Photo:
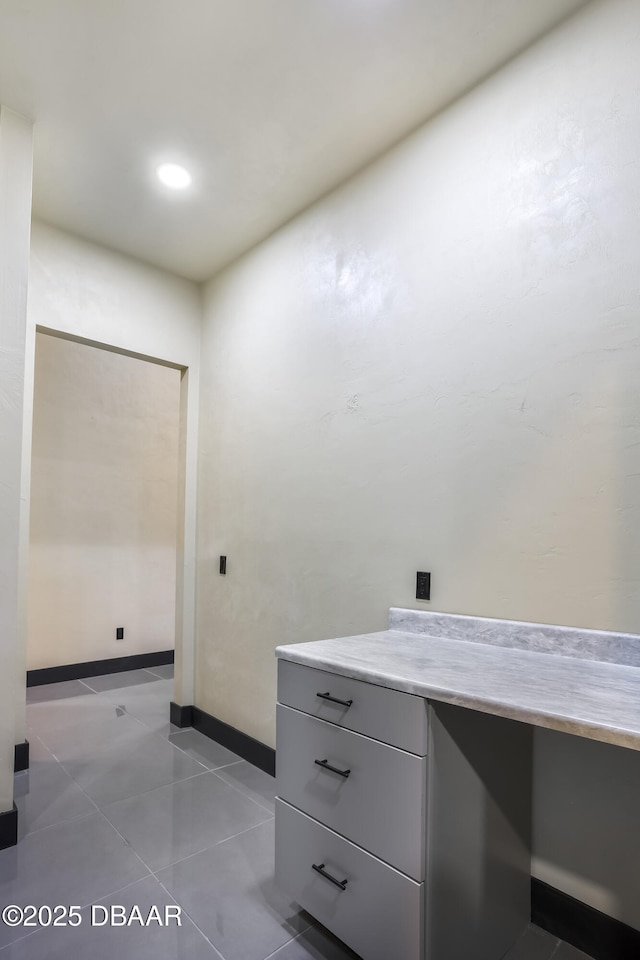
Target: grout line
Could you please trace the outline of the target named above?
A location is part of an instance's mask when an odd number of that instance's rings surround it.
[[[84,680],[79,680],[80,684],[81,683],[88,688],[87,689],[93,694],[96,695],[100,692],[94,689],[93,689],[87,681],[87,679],[91,679],[93,678],[88,678]]]
[[[155,874],[152,875],[174,903],[179,906],[189,919],[192,924],[205,940],[212,948],[215,953],[221,960],[226,960],[217,948],[196,922],[193,917],[185,907],[179,902],[171,891],[167,887],[164,882],[159,879]]]
[[[269,817],[264,820],[240,831],[236,834],[210,844],[195,852],[187,855],[175,861],[157,868],[153,872],[155,877],[161,882],[157,874],[162,871],[173,867],[203,853],[210,851],[223,844],[255,829],[274,819],[273,817]]]
[[[235,761],[231,761],[228,763],[213,767],[207,768],[212,772],[216,772],[219,770],[227,769],[229,767],[237,765],[241,763],[246,762],[241,758]]]
[[[131,851],[150,874],[155,876],[151,868],[143,859],[117,828],[109,820],[101,809],[96,805],[97,809],[108,825],[121,839],[126,845],[129,850]],[[107,894],[109,897],[111,894]]]
[[[54,827],[58,827],[88,818],[94,815],[93,811],[84,813],[65,818],[52,824],[48,824],[38,828],[30,830],[18,839],[21,842],[32,836],[38,835],[39,834]],[[19,814],[20,818],[20,808],[18,806]]]
[[[145,879],[153,877],[151,870],[149,873],[144,876],[132,881],[117,889],[83,905],[81,909],[86,909],[91,905],[99,903],[124,891]]]
[[[36,732],[34,728],[30,728],[25,732],[29,733],[29,741],[30,745],[33,741],[37,741],[40,745],[51,757],[55,758],[50,748],[46,745],[42,739]],[[25,771],[18,771],[21,772],[29,772],[30,767],[31,763],[31,757],[30,755],[29,766]]]
[[[173,741],[163,737],[177,749],[196,762],[206,767],[209,772],[214,772],[219,769],[223,769],[227,767],[235,765],[244,762],[241,757],[234,761],[214,767],[210,767],[208,766],[200,760],[196,760],[187,750],[181,747]],[[181,731],[179,728],[178,732],[187,732],[187,730],[192,728],[183,728]],[[171,734],[168,736],[175,736],[175,734]]]
[[[265,957],[264,960],[272,960],[272,958],[276,958],[279,953],[292,943],[296,941],[307,933],[315,925],[314,921],[285,943],[283,944],[274,951]]]
[[[96,690],[95,693],[109,693],[120,688],[124,690],[129,687],[138,686],[145,686],[149,683],[154,681],[172,678],[164,678],[157,674],[154,674],[150,668],[134,668],[129,671],[119,671],[109,674],[97,674],[79,681],[90,687],[88,681],[99,677],[108,676],[116,677],[123,673],[145,673],[152,677],[153,681],[144,681],[140,684],[125,684],[120,687],[117,686],[103,690]]]
[[[195,763],[202,767],[204,771],[208,772],[212,772],[205,764],[191,756],[185,751],[180,748],[167,738],[160,735],[161,739],[168,744],[175,750],[179,752]],[[188,778],[182,778],[185,779],[190,779]]]
[[[106,702],[111,703],[114,708],[122,710],[124,715],[129,717],[140,725],[148,732],[154,735],[162,737],[158,732],[150,727],[139,717],[123,704],[115,704],[111,701],[107,700]]]
[[[73,817],[64,819],[29,832],[18,839],[18,844],[26,842],[32,837],[36,837],[44,832],[65,826],[94,816],[94,812],[93,811],[86,813],[77,815]]]
[[[142,797],[154,792],[204,776],[206,774],[212,772],[205,769],[187,777],[154,786],[129,796],[110,801],[104,805],[105,808],[117,803],[122,803]],[[102,813],[104,808],[98,806]]]
[[[136,684],[129,684],[108,688],[101,690],[93,690],[91,687],[92,692],[99,696],[106,695],[112,695],[119,692],[125,693],[128,690],[140,687],[153,689],[153,684],[162,680],[159,676],[148,674],[152,679]]]
[[[230,783],[223,777],[217,774],[216,770],[211,770],[212,773],[229,786],[246,798],[250,800],[262,809],[267,811],[272,817],[276,816],[270,808],[265,806],[251,796],[239,787],[234,784]],[[236,764],[231,764],[228,766],[232,766]],[[220,770],[225,768],[216,768]]]
[[[176,678],[174,676],[168,677],[164,677],[160,674],[154,672],[154,668],[142,668],[144,669],[155,677],[159,679],[168,680],[172,680]]]
[[[26,933],[7,943],[0,947],[0,953],[14,946],[18,943],[31,936],[38,932],[40,928],[36,928]]]

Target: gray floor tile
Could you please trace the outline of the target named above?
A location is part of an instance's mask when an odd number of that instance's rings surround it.
[[[118,957],[128,960],[199,960],[219,960],[219,955],[197,929],[183,911],[180,926],[173,923],[161,927],[155,924],[145,927],[133,923],[129,926],[91,925],[91,909],[82,912],[82,924],[76,927],[46,928],[14,943],[2,952],[2,960],[67,960],[71,957],[95,960],[113,960]],[[157,906],[164,917],[164,905],[175,903],[155,878],[146,877],[98,903],[108,908],[115,904],[124,906],[128,913],[133,906],[138,906],[143,917],[147,917],[151,906]],[[101,920],[104,914],[102,910],[97,910],[96,919]]]
[[[26,693],[26,700],[27,704],[44,702],[53,700],[66,699],[78,696],[90,695],[92,691],[84,684],[78,680],[72,680],[62,682],[42,685],[38,686],[28,687]]]
[[[169,721],[170,705],[173,695],[173,681],[156,679],[154,683],[134,686],[104,692],[100,694],[101,699],[111,703],[137,719],[152,731],[167,736],[172,732],[176,732],[179,728],[170,728]]]
[[[299,936],[271,955],[268,960],[361,960],[356,954],[324,928],[316,925],[311,927]]]
[[[310,925],[310,918],[276,888],[273,875],[274,829],[271,821],[159,872],[158,878],[184,907],[197,925],[227,960],[262,960]]]
[[[0,851],[0,903],[26,905],[86,904],[109,894],[146,875],[148,871],[138,858],[101,814],[97,812],[91,816],[56,825],[28,835],[16,846]],[[18,939],[24,930],[0,925],[0,946]]]
[[[148,727],[149,731],[170,741],[171,736],[176,733],[179,732],[180,728],[168,722],[160,723],[154,724],[150,723]]]
[[[269,819],[269,813],[249,799],[241,796],[211,773],[207,773],[104,807],[104,813],[136,852],[154,871],[189,856]]]
[[[210,769],[214,769],[241,762],[241,758],[236,754],[195,730],[188,728],[171,734],[168,739],[174,745]]]
[[[94,726],[122,716],[126,713],[118,704],[100,695],[87,691],[87,695],[64,699],[30,704],[27,708],[27,723],[48,746],[47,738],[56,732],[73,734],[76,730],[90,724]]]
[[[63,717],[51,717],[51,722],[48,728],[39,716],[36,733],[57,759],[64,763],[88,763],[97,762],[101,754],[119,748],[124,751],[153,735],[139,721],[122,711],[105,702],[95,711],[78,710],[73,718],[68,713]],[[79,698],[75,701],[60,701],[61,704],[79,703]]]
[[[59,763],[49,755],[49,759],[30,759],[29,769],[16,774],[14,778],[14,798],[18,811],[18,826],[20,838],[35,831],[60,822],[96,813],[95,806]]]
[[[173,679],[174,675],[174,663],[170,664],[160,665],[146,668],[147,671],[163,679]]]
[[[146,726],[150,731],[167,737],[179,729],[170,725],[169,712],[170,696],[154,702],[149,699],[139,698],[136,703],[125,704],[128,713],[133,716]]]
[[[84,681],[91,689],[97,692],[108,691],[155,682],[157,678],[149,673],[145,670],[140,670],[126,671],[87,678]]]
[[[142,737],[97,753],[92,756],[83,756],[78,759],[63,759],[63,765],[84,791],[100,806],[138,795],[166,784],[191,777],[203,772],[205,768],[166,741],[147,731]]]
[[[557,951],[553,956],[553,960],[591,960],[589,955],[564,942],[560,944],[560,945]]]
[[[100,691],[100,696],[105,699],[122,704],[126,706],[137,701],[146,702],[161,701],[172,698],[174,682],[172,679],[164,679],[147,673],[150,678],[150,682],[131,684],[126,686]]]
[[[550,960],[558,944],[558,939],[535,925],[531,924],[520,939],[506,955],[503,960]]]
[[[27,724],[27,729],[26,738],[29,743],[29,757],[30,763],[36,760],[49,760],[53,758],[51,752],[37,735],[34,729]]]
[[[241,763],[216,771],[216,775],[220,777],[243,793],[250,797],[273,814],[275,806],[275,778],[256,767],[246,761],[242,761]]]

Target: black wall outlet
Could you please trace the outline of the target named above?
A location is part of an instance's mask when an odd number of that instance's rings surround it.
[[[120,640],[124,639],[124,627],[120,627],[116,628],[116,640]]]
[[[421,600],[430,600],[430,596],[431,576],[430,572],[417,572],[416,579],[416,599]]]
[[[226,575],[226,562],[227,560],[226,556],[220,556],[219,561],[219,571],[221,575]]]

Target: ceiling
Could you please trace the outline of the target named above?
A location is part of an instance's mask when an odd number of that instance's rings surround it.
[[[153,0],[0,0],[0,103],[35,119],[34,214],[52,224],[197,281],[207,278],[371,160],[585,1],[579,0]],[[154,167],[163,160],[182,162],[194,175],[188,191],[172,194],[154,179]]]

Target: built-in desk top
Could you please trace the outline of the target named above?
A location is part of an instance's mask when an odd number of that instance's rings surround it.
[[[275,653],[280,658],[439,701],[630,748],[640,750],[640,636],[511,621],[505,621],[417,611],[391,609],[389,630],[356,636],[280,646]]]

